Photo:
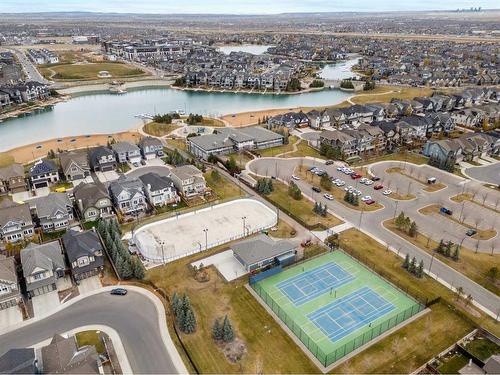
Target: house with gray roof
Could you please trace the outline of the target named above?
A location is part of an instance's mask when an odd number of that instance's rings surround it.
[[[54,241],[39,245],[31,243],[25,248],[21,250],[21,262],[23,270],[23,275],[25,279],[27,292],[29,297],[40,295],[57,290],[56,283],[58,279],[64,277],[66,268],[63,252],[59,241]]]
[[[129,142],[122,141],[124,142],[118,142],[111,145],[112,150],[115,152],[118,163],[123,163],[132,162],[130,163],[140,162],[141,158],[141,153],[140,148],[136,145]]]
[[[142,181],[136,178],[130,178],[122,174],[119,179],[112,182],[109,187],[110,194],[115,207],[120,213],[127,215],[135,214],[146,210],[147,207],[146,198]]]
[[[20,164],[15,163],[11,165],[0,169],[0,195],[10,194],[19,192],[28,191],[27,183],[25,177],[24,167]]]
[[[297,245],[287,240],[274,241],[273,239],[264,234],[260,234],[257,236],[237,243],[231,246],[231,249],[235,257],[244,267],[249,272],[251,272],[272,264],[280,264],[284,265],[292,263],[295,259]]]
[[[149,204],[154,207],[160,207],[165,205],[179,202],[180,198],[173,182],[169,177],[161,176],[154,172],[150,172],[140,176],[139,178],[142,182],[144,186],[144,190]]]
[[[115,170],[117,167],[116,155],[112,150],[103,146],[99,146],[89,151],[89,155],[90,163],[91,167],[94,172],[106,172]]]
[[[80,184],[73,189],[73,193],[76,205],[77,208],[83,221],[94,221],[100,218],[110,216],[108,215],[113,215],[113,205],[108,191],[102,183],[98,182],[99,183],[84,183]]]
[[[42,159],[35,162],[31,167],[28,172],[32,186],[36,189],[41,188],[49,187],[50,184],[58,182],[60,178],[57,165],[55,161],[50,159]]]
[[[62,171],[64,176],[67,181],[72,181],[85,179],[86,177],[90,175],[90,169],[87,152],[83,150],[77,150],[59,154],[59,157]]]
[[[98,235],[94,230],[81,231],[69,230],[63,235],[62,240],[71,269],[73,277],[78,283],[81,280],[101,273],[104,267],[103,248]]]
[[[178,167],[171,170],[170,178],[171,178],[175,186],[181,195],[187,198],[191,198],[200,195],[204,194],[206,191],[206,182],[202,172],[199,169],[192,165],[186,165]]]
[[[159,157],[163,157],[163,145],[160,139],[152,137],[145,137],[138,143],[142,155],[145,160],[153,159]]]
[[[7,257],[0,254],[0,311],[8,308],[16,306],[20,303],[22,299],[20,291],[20,287],[18,281],[15,259],[14,257]]]
[[[29,206],[32,213],[36,218],[37,223],[36,224],[42,228],[43,232],[51,232],[65,230],[68,228],[73,219],[73,206],[67,194],[65,193],[51,192],[46,196],[38,197],[28,201]]]
[[[28,204],[19,204],[12,202],[5,201],[5,202],[0,203],[0,240],[6,242],[13,243],[33,237],[34,233],[34,226]]]
[[[227,128],[221,128],[216,130],[214,134],[203,135],[189,138],[188,141],[189,150],[196,156],[206,160],[211,155],[226,155],[234,152],[238,152],[246,150],[259,150],[282,145],[284,141],[284,137],[280,134],[261,127],[249,127],[241,129]]]

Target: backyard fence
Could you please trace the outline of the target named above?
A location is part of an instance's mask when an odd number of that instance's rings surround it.
[[[250,285],[260,297],[272,310],[280,319],[309,350],[321,363],[324,367],[328,366],[389,330],[422,311],[425,307],[417,302],[410,307],[387,320],[371,328],[371,330],[361,334],[340,347],[330,352],[326,353],[321,349],[317,342],[312,339],[280,306],[257,282]]]

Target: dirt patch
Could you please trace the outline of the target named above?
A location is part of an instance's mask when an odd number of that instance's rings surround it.
[[[219,346],[224,354],[228,361],[232,363],[238,363],[243,357],[246,354],[247,350],[245,343],[239,338],[235,338],[232,342],[220,344]]]

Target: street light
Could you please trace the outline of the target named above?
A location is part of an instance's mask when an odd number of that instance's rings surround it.
[[[206,229],[203,229],[203,231],[205,234],[205,249],[208,250],[208,228],[204,228]]]
[[[161,250],[162,254],[162,258],[164,264],[165,263],[164,248],[165,243],[164,241],[160,241]]]

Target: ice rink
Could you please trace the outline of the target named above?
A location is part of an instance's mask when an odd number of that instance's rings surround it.
[[[138,229],[134,235],[134,241],[145,258],[154,262],[169,262],[251,234],[275,226],[277,222],[277,216],[275,212],[260,202],[253,199],[240,199],[216,205],[146,225]],[[245,224],[245,232],[243,228]]]

